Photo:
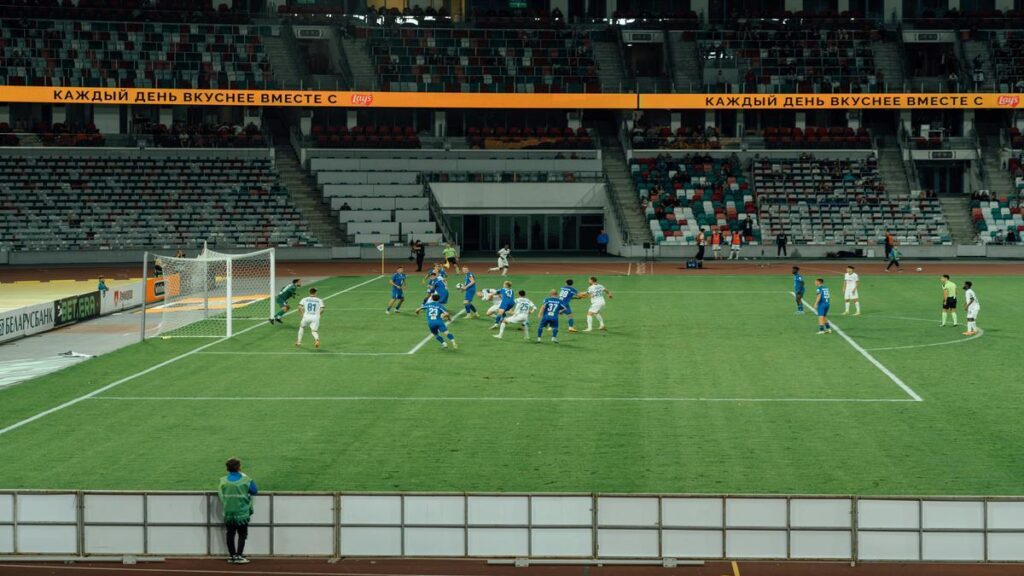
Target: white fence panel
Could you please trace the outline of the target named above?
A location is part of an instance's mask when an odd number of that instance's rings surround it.
[[[722,531],[718,530],[664,530],[662,534],[662,554],[667,557],[688,558],[720,558],[724,556],[724,536]]]
[[[465,530],[461,528],[406,528],[404,532],[405,540],[405,554],[409,556],[462,556],[466,555],[465,544]]]
[[[795,530],[790,533],[790,558],[817,559],[852,559],[852,531],[829,531]]]
[[[292,526],[276,526],[273,528],[274,546],[275,554],[303,556],[331,556],[334,552],[334,532],[332,527]]]
[[[697,528],[723,528],[724,510],[724,500],[720,498],[663,498],[662,503],[662,526]]]
[[[6,554],[10,554],[14,552],[14,526],[0,526],[0,553]]]
[[[469,528],[468,533],[468,556],[526,557],[530,555],[529,546],[529,530],[525,528]]]
[[[598,556],[603,557],[660,557],[658,530],[646,530],[612,529],[603,528],[598,530]]]
[[[145,502],[144,495],[88,494],[84,496],[84,520],[85,524],[106,523],[133,524],[143,525],[145,519]]]
[[[933,529],[942,529],[983,530],[985,526],[985,503],[981,501],[923,501],[922,506],[922,528],[926,530]]]
[[[985,538],[984,533],[943,532],[938,533],[924,533],[922,544],[922,560],[945,561],[983,561],[985,557]]]
[[[848,528],[852,526],[853,512],[851,499],[792,499],[790,503],[790,526],[794,528]]]
[[[140,522],[140,526],[84,526],[84,553],[89,554],[131,554],[140,555],[145,553],[145,529]]]
[[[916,532],[888,532],[879,531],[875,532],[859,532],[858,537],[858,557],[862,560],[918,560],[920,555],[920,534]]]
[[[995,533],[988,535],[988,560],[994,562],[1024,562],[1024,533]]]
[[[340,528],[340,552],[342,556],[402,556],[402,529],[398,527],[344,527]]]
[[[245,548],[246,555],[267,555],[280,552],[271,550],[271,528],[268,526],[256,526],[250,525]],[[210,531],[210,552],[215,556],[227,556],[226,533],[223,527],[219,526]]]
[[[531,547],[533,556],[544,557],[590,557],[593,553],[593,534],[590,528],[567,529],[547,528],[536,528],[531,531]]]
[[[987,503],[988,513],[987,525],[990,530],[1015,530],[1024,531],[1024,501],[991,501]]]
[[[147,516],[149,524],[169,524],[202,525],[207,522],[209,507],[206,495],[149,495],[147,499]]]
[[[469,496],[467,500],[467,516],[469,525],[512,526],[528,526],[530,513],[529,506],[529,498],[525,496]]]
[[[726,557],[734,558],[784,559],[788,557],[787,535],[786,531],[754,530],[728,530],[726,534]]]
[[[445,525],[460,526],[464,525],[466,517],[465,500],[463,496],[406,496],[404,500],[404,521],[406,525]]]
[[[77,552],[77,531],[75,525],[27,525],[18,527],[16,538],[16,545],[19,553],[40,554],[73,554]]]
[[[657,526],[659,521],[659,502],[657,498],[601,497],[597,499],[598,517],[598,525],[603,526]]]
[[[75,523],[77,515],[76,507],[77,499],[76,494],[48,494],[26,495],[22,494],[17,499],[17,518],[19,523]]]
[[[728,527],[761,528],[785,528],[787,524],[787,503],[785,499],[728,498],[726,502],[726,522]]]
[[[534,496],[531,501],[532,525],[537,526],[544,526],[591,525],[593,520],[592,515],[592,499],[587,496]]]
[[[370,525],[374,524],[383,525],[400,525],[402,521],[402,496],[349,495],[340,497],[340,506],[341,512],[340,521],[342,525],[359,524]]]
[[[330,495],[303,496],[297,495],[275,495],[272,500],[274,524],[320,524],[329,526],[334,524],[334,497]]]
[[[920,529],[920,510],[918,501],[894,500],[858,500],[858,528],[863,529]]]

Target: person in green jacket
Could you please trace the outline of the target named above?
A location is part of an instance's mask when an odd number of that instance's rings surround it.
[[[448,269],[454,266],[457,271],[458,267],[457,249],[449,242],[442,251],[442,255],[445,261],[444,267]]]
[[[250,561],[243,556],[244,548],[248,532],[248,527],[253,511],[252,497],[258,493],[256,482],[241,471],[241,461],[235,457],[226,461],[227,475],[221,478],[218,491],[223,510],[223,518],[227,533],[227,546],[230,556],[228,562],[234,564],[246,564]]]

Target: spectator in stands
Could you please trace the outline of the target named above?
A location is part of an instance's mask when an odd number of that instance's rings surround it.
[[[97,289],[100,294],[101,300],[105,298],[107,291],[108,293],[108,288],[105,282],[104,276],[99,276]]]
[[[609,236],[606,231],[606,230],[602,228],[596,239],[597,244],[599,253],[607,254],[608,250]]]
[[[251,478],[241,472],[241,461],[236,458],[230,458],[226,463],[227,474],[220,481],[218,493],[223,509],[223,516],[227,538],[227,546],[230,556],[228,562],[234,564],[246,564],[250,561],[244,557],[244,549],[248,531],[248,527],[253,511],[252,497],[258,493],[256,483]]]
[[[1007,244],[1016,244],[1018,241],[1016,234],[1014,230],[1009,229],[1006,235],[1005,242]]]
[[[423,264],[425,257],[425,245],[419,240],[414,240],[411,244],[411,253],[415,260],[418,272],[422,271]]]
[[[776,236],[775,240],[777,247],[777,257],[783,256],[788,257],[788,253],[787,249],[788,243],[788,237],[784,231],[780,231]]]
[[[162,260],[158,258],[154,263],[154,277],[158,278],[163,277],[163,266]]]
[[[348,211],[352,210],[351,206],[346,202],[343,202],[342,206],[338,209],[344,211]]]

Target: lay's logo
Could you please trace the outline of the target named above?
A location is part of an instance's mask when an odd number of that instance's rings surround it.
[[[374,99],[372,94],[353,94],[351,97],[351,102],[353,105],[364,106],[370,106]]]
[[[999,96],[997,100],[997,105],[1004,107],[1017,107],[1020,102],[1020,96],[1014,95],[1016,96]]]

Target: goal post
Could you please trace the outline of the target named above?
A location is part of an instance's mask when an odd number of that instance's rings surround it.
[[[162,299],[149,306],[143,314],[150,318],[146,321],[162,337],[222,338],[231,336],[245,328],[259,322],[265,322],[274,315],[275,271],[275,250],[269,249],[240,254],[222,253],[205,248],[198,256],[192,259],[154,254],[154,264],[162,269],[162,277],[151,279],[157,285],[153,291],[156,296],[162,293]]]

